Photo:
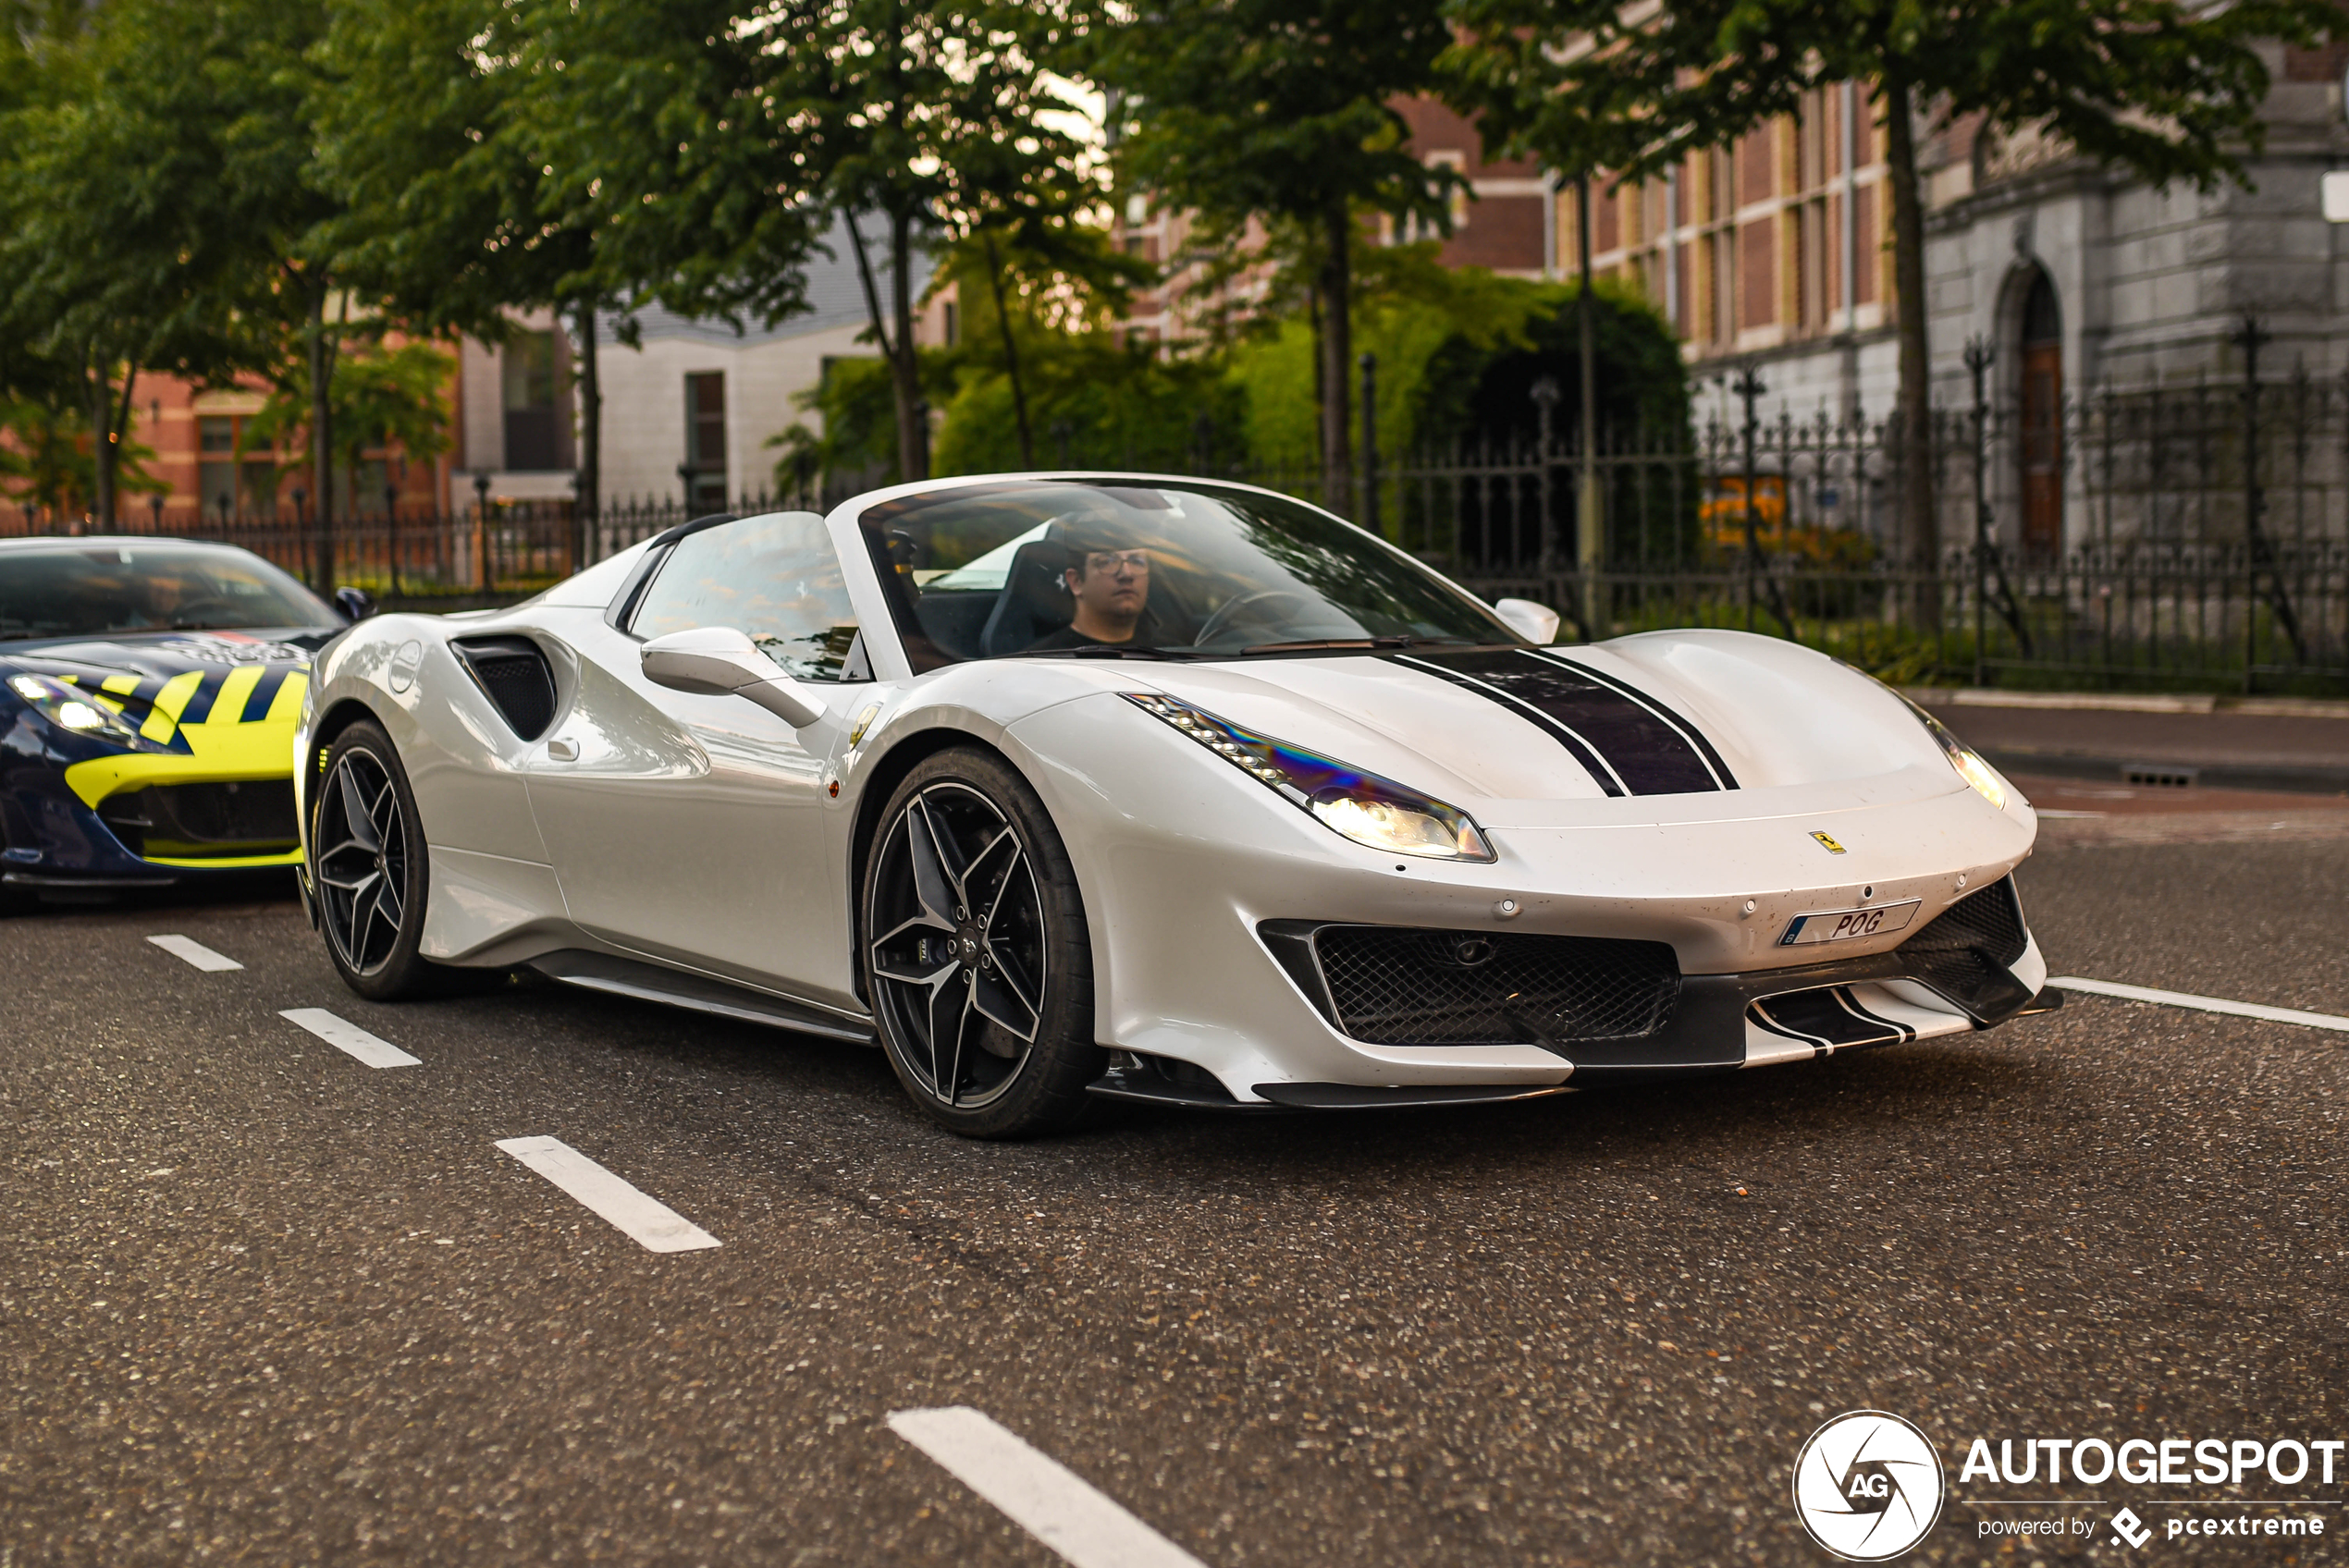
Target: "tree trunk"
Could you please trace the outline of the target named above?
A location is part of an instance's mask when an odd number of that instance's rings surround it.
[[[91,513],[100,527],[110,531],[115,524],[115,452],[111,424],[112,398],[105,374],[92,348],[85,357],[85,403],[92,435],[92,489]]]
[[[1348,384],[1352,358],[1350,336],[1350,263],[1351,214],[1345,202],[1334,201],[1324,212],[1325,251],[1318,288],[1325,304],[1321,338],[1321,411],[1324,508],[1345,517],[1352,511]]]
[[[908,482],[929,478],[929,428],[920,383],[918,352],[915,342],[911,282],[912,217],[908,213],[896,213],[891,218],[892,304],[895,328],[896,352],[892,358],[898,431],[901,477]]]
[[[574,310],[578,341],[578,378],[581,411],[580,460],[577,471],[574,570],[582,570],[595,559],[599,543],[600,426],[601,404],[595,300],[581,300]]]
[[[124,379],[118,405],[115,410],[111,428],[116,438],[108,442],[110,475],[109,489],[116,509],[119,510],[119,496],[122,445],[127,440],[131,423],[135,383],[139,373],[137,363],[127,361],[124,366]]]
[[[1888,75],[1882,89],[1887,113],[1887,165],[1891,194],[1898,344],[1898,427],[1901,459],[1900,542],[1912,569],[1930,573],[1937,570],[1938,543],[1930,449],[1930,369],[1925,290],[1923,220],[1908,83]],[[1938,624],[1939,594],[1927,586],[1915,606],[1921,623]]]
[[[1305,290],[1312,352],[1314,408],[1319,411],[1325,400],[1326,361],[1323,349],[1324,337],[1321,290],[1318,283]],[[1315,427],[1317,461],[1322,459],[1326,427],[1318,422]]]
[[[1014,400],[1022,466],[1032,471],[1035,467],[1031,424],[1012,326],[1009,319],[1000,262],[992,232],[983,234],[988,267],[1010,386]]]
[[[330,406],[330,382],[332,360],[326,326],[326,290],[321,282],[311,285],[308,358],[311,400],[311,439],[315,528],[314,589],[323,596],[331,595],[334,588],[332,467],[333,453]]]

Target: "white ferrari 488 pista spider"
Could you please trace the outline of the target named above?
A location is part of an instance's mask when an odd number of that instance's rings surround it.
[[[665,532],[507,611],[363,620],[320,654],[297,745],[308,901],[339,972],[368,998],[427,991],[466,970],[528,968],[575,985],[880,1045],[905,1088],[941,1123],[973,1136],[1021,1135],[1064,1124],[1096,1096],[1221,1108],[1368,1108],[1530,1097],[1592,1084],[1709,1073],[1984,1028],[2055,1001],[2010,875],[2034,843],[2034,812],[1997,773],[1890,688],[1800,645],[1728,631],[1672,631],[1555,647],[1556,615],[1519,600],[1488,606],[1375,536],[1294,499],[1236,484],[1150,476],[1064,475],[934,481],[863,495],[832,511],[706,519]]]

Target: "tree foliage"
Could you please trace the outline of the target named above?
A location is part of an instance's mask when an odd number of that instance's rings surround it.
[[[139,374],[158,370],[199,377],[216,373],[232,360],[233,248],[228,232],[243,205],[220,148],[235,115],[191,66],[219,46],[221,20],[205,9],[175,7],[162,0],[125,0],[84,30],[61,14],[31,44],[12,28],[11,41],[29,73],[0,92],[0,372],[46,443],[68,424],[59,405],[69,398],[92,447],[88,486],[77,493],[103,521],[113,521]]]
[[[1084,66],[1116,96],[1112,127],[1122,183],[1199,216],[1206,247],[1236,247],[1251,220],[1262,221],[1311,256],[1320,342],[1320,425],[1325,494],[1343,507],[1350,474],[1347,386],[1353,374],[1350,302],[1359,217],[1367,209],[1447,228],[1452,171],[1422,163],[1408,144],[1407,128],[1391,101],[1433,86],[1437,60],[1452,37],[1441,0],[1165,0],[1120,26],[1104,19],[1089,35]]]

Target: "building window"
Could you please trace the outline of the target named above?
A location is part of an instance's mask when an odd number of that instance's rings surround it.
[[[203,416],[199,418],[199,464],[198,498],[202,508],[227,515],[235,509],[237,483],[234,419],[225,416]]]
[[[723,372],[688,374],[685,377],[686,431],[685,472],[688,508],[696,512],[719,511],[725,508],[727,475],[726,403]]]
[[[557,366],[553,332],[519,333],[505,346],[502,356],[502,396],[505,444],[505,466],[508,471],[544,471],[562,468],[562,429],[557,404]]]
[[[954,347],[960,342],[960,326],[958,304],[956,300],[949,300],[942,302],[941,316],[943,341],[946,347]]]
[[[224,517],[238,515],[270,515],[276,509],[280,471],[272,455],[265,452],[239,459],[237,449],[242,420],[240,416],[208,415],[198,418],[198,504],[208,512]]]

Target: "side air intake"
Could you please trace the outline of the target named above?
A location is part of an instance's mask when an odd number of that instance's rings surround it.
[[[556,714],[556,691],[546,655],[535,642],[521,636],[492,636],[456,641],[450,646],[516,735],[525,741],[536,740],[549,728]]]

